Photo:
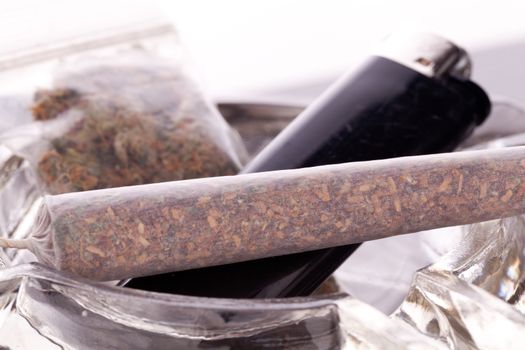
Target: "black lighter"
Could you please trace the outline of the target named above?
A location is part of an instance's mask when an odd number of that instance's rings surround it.
[[[369,57],[363,64],[349,72],[333,85],[291,123],[243,169],[244,173],[316,166],[330,164],[452,151],[486,118],[490,110],[490,102],[485,92],[477,85],[469,80],[470,60],[465,51],[445,39],[429,34],[415,34],[400,33],[389,36],[379,54]],[[352,254],[359,245],[352,245],[225,265],[133,279],[128,283],[127,287],[189,295],[219,297],[246,298],[303,296],[310,294]]]

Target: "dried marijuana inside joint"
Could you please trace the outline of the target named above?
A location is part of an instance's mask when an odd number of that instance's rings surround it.
[[[19,244],[20,248],[30,248],[40,261],[56,268],[97,280],[120,279],[218,265],[320,249],[435,228],[483,221],[525,213],[525,146],[499,150],[464,152],[412,157],[232,176],[199,179],[45,196],[31,243]],[[0,247],[16,246],[15,242],[0,240]]]

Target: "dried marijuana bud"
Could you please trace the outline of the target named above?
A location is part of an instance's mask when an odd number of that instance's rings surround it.
[[[33,105],[31,110],[35,120],[47,120],[55,118],[61,113],[67,110],[77,103],[80,96],[74,89],[56,89],[54,90],[40,90],[36,92]]]
[[[57,89],[37,91],[32,110],[35,119],[42,120],[71,118],[74,122],[68,125],[58,137],[51,138],[48,149],[36,160],[37,171],[46,191],[53,194],[194,178],[236,174],[239,169],[239,162],[232,144],[236,141],[231,138],[231,131],[220,115],[206,103],[190,81],[166,67],[148,62],[148,70],[141,65],[129,67],[100,66],[67,74],[57,81]]]

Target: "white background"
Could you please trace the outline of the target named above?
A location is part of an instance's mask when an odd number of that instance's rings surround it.
[[[59,37],[73,37],[79,31],[92,31],[128,21],[150,18],[160,15],[172,20],[178,29],[209,92],[219,98],[260,98],[270,100],[308,102],[343,72],[351,67],[379,40],[398,27],[427,30],[443,35],[465,47],[474,57],[474,78],[493,94],[510,96],[525,101],[525,70],[522,66],[525,55],[525,2],[520,0],[483,1],[477,0],[442,0],[438,1],[390,0],[319,0],[315,1],[285,0],[250,1],[236,0],[160,0],[156,1],[112,0],[71,1],[61,0],[20,0],[14,1],[0,0],[0,55],[24,48],[37,46]]]
[[[198,1],[159,1],[164,13],[174,19],[184,40],[212,93],[218,96],[234,97],[238,95],[252,94],[285,101],[290,98],[308,101],[345,70],[349,68],[376,42],[393,30],[400,27],[427,30],[443,35],[463,46],[472,54],[474,61],[474,78],[493,94],[506,95],[525,101],[525,70],[523,66],[525,55],[525,1],[482,1],[476,0],[407,1],[370,0],[352,1],[304,1],[295,0],[273,1]]]

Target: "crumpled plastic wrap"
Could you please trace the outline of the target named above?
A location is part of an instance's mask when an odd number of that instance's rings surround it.
[[[393,317],[404,320],[429,337],[439,339],[451,348],[522,349],[525,345],[525,339],[516,335],[525,332],[525,317],[519,305],[522,296],[523,270],[523,248],[525,240],[525,225],[522,217],[516,217],[472,225],[459,245],[436,263],[416,273],[407,297]]]

